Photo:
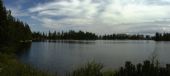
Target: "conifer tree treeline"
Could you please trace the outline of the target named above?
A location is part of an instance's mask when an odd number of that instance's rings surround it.
[[[33,35],[33,40],[48,40],[46,39],[51,40],[94,40],[98,39],[98,36],[93,33],[80,31],[76,32],[72,30],[68,32],[55,32],[57,31],[51,32],[49,30],[48,34],[43,33],[39,32],[33,32],[32,37]]]
[[[170,41],[170,33],[156,33],[154,39],[156,41]]]
[[[163,41],[170,41],[170,33],[155,33],[155,35],[153,36],[149,35],[135,34],[132,35],[128,34],[117,34],[103,35],[99,35],[101,36],[94,34],[96,33],[86,32],[80,31],[76,32],[72,30],[68,32],[55,32],[57,31],[51,32],[50,31],[47,33],[37,32],[33,32],[32,34],[33,40],[148,40]]]
[[[144,35],[137,34],[133,35],[125,34],[113,34],[109,35],[106,35],[102,36],[102,39],[105,40],[150,40],[153,38],[151,36],[147,35],[146,36]]]
[[[6,9],[3,4],[2,0],[0,0],[0,43],[3,44],[7,43],[16,42],[28,40],[31,40],[32,36],[31,38],[31,33],[32,35],[30,28],[28,24],[24,23],[18,19],[14,18],[11,14],[11,11],[10,10],[6,10]]]
[[[51,32],[49,31],[48,33],[40,32],[34,32],[32,33],[33,39],[34,40],[149,40],[153,39],[153,37],[148,35],[138,35],[140,34],[134,35],[123,34],[119,34],[103,35],[99,36],[94,33],[88,32],[78,31],[78,32],[71,30],[68,32],[55,32],[57,31]]]

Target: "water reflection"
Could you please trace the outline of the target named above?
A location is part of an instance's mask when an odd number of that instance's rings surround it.
[[[96,42],[93,40],[49,40],[48,42],[60,43],[64,43],[75,44],[94,44]]]
[[[169,63],[170,61],[169,57],[170,51],[169,52],[170,46],[169,48],[170,43],[162,42],[146,41],[142,40],[142,41],[127,40],[111,41],[104,40],[106,41],[99,40],[93,41],[89,41],[83,40],[85,41],[75,40],[58,40],[56,41],[34,42],[26,49],[24,50],[29,50],[21,54],[20,56],[20,60],[25,63],[32,65],[40,69],[44,69],[49,70],[55,72],[64,73],[76,68],[90,61],[94,60],[99,63],[103,63],[104,64],[106,68],[112,68],[116,69],[123,65],[125,61],[131,61],[135,64],[143,61],[149,58],[150,59],[155,58],[153,59],[158,59],[163,63]]]
[[[159,43],[155,42],[154,48],[153,51],[149,57],[149,59],[152,63],[157,64],[158,64],[159,58],[159,52],[160,48],[159,50],[160,46],[159,48]]]
[[[20,43],[18,49],[16,50],[19,50],[15,53],[19,56],[22,56],[25,52],[25,54],[29,54],[30,48],[31,50],[31,44],[33,43]]]

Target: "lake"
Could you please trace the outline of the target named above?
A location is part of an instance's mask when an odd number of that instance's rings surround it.
[[[94,41],[72,40],[67,40],[63,41],[57,40],[59,41],[47,42],[32,42],[29,48],[25,51],[19,55],[19,59],[24,63],[28,64],[38,69],[50,71],[55,73],[56,72],[60,74],[64,74],[66,72],[70,72],[70,71],[79,67],[89,62],[95,61],[97,63],[101,63],[103,64],[105,68],[103,69],[117,69],[121,66],[123,66],[125,61],[130,61],[135,64],[143,62],[145,60],[152,59],[154,56],[154,58],[159,60],[161,65],[165,64],[170,63],[170,42],[158,42],[147,40],[98,40]]]

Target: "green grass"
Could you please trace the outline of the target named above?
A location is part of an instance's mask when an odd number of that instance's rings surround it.
[[[18,52],[22,52],[23,48],[24,50],[25,48],[30,46],[30,44],[19,44],[15,43],[17,44],[11,44],[0,46],[0,76],[54,76],[49,73],[50,72],[41,71],[31,67],[28,65],[22,63],[16,58],[16,54],[14,53]]]
[[[13,54],[4,54],[0,53],[0,76],[53,76],[51,75],[46,72],[39,71],[27,65],[21,63],[17,60]]]
[[[70,75],[71,76],[170,76],[170,65],[168,64],[167,63],[166,67],[162,67],[157,64],[157,63],[146,60],[147,61],[142,62],[144,63],[140,63],[136,65],[135,65],[130,62],[125,62],[125,65],[118,70],[113,71],[111,70],[103,71],[103,66],[100,64],[93,63],[89,63],[86,65],[85,66],[73,71]]]
[[[70,75],[71,76],[102,76],[101,69],[102,71],[103,65],[101,64],[97,64],[93,62],[89,63],[86,65],[85,66],[73,71]]]

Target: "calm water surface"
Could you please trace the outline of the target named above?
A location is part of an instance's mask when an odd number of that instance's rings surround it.
[[[161,65],[163,65],[167,63],[170,63],[170,42],[165,42],[145,41],[143,40],[139,41],[131,40],[117,41],[113,41],[105,40],[107,41],[100,40],[96,40],[98,41],[65,41],[45,42],[33,42],[28,50],[23,53],[19,56],[20,60],[25,63],[35,67],[39,69],[48,70],[48,71],[57,72],[60,74],[62,74],[66,72],[70,72],[71,70],[81,66],[89,62],[93,61],[104,64],[106,70],[107,69],[117,69],[121,66],[123,66],[125,61],[130,61],[135,64],[143,61],[144,60],[153,58],[151,57],[155,57],[160,61]]]

